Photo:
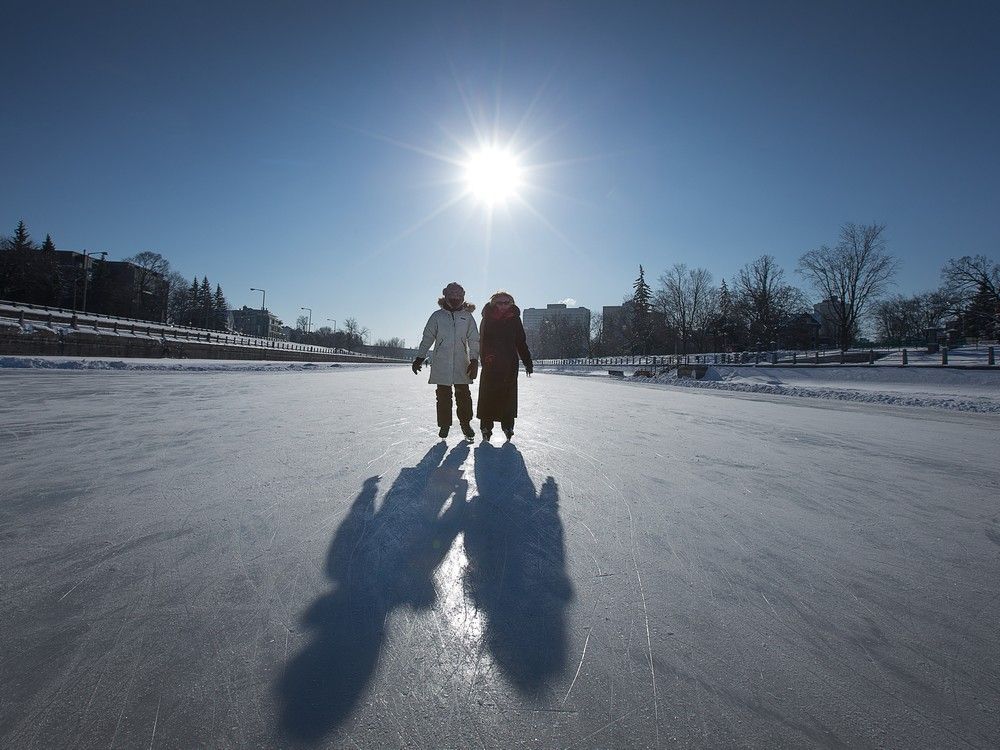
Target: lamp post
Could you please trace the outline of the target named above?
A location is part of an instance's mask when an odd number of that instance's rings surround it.
[[[87,266],[87,258],[92,256],[100,255],[103,261],[107,254],[107,251],[97,251],[91,254],[89,251],[84,251],[84,285],[82,305],[82,312],[86,312],[87,297],[89,274]]]
[[[336,348],[337,340],[335,335],[337,331],[337,323],[336,319],[328,318],[325,320],[333,322],[334,326],[333,327],[333,335],[331,338],[332,345]]]
[[[309,313],[309,317],[307,327],[307,332],[311,333],[311,327],[312,309],[307,307],[300,307],[301,310],[307,310]]]
[[[266,290],[257,288],[250,288],[250,291],[257,291],[262,293],[261,318],[261,328],[264,332],[264,338],[270,338],[269,334],[270,330],[269,321],[266,320],[266,309],[265,305],[266,295]]]

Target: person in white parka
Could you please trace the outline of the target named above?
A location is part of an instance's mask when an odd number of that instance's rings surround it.
[[[452,421],[452,387],[457,405],[457,413],[463,434],[471,441],[475,435],[471,425],[473,410],[469,384],[477,377],[480,340],[478,328],[473,315],[476,305],[466,302],[464,287],[453,281],[442,290],[443,295],[438,301],[439,309],[434,312],[427,321],[417,355],[412,364],[414,375],[420,371],[432,345],[434,354],[431,363],[429,383],[436,385],[437,423],[441,439],[447,437]]]

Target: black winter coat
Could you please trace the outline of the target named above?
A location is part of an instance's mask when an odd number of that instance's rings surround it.
[[[527,346],[519,308],[511,306],[512,315],[502,318],[498,317],[498,309],[488,302],[483,309],[480,330],[480,361],[482,373],[478,394],[477,415],[479,419],[510,423],[517,415],[517,389],[518,359],[522,360],[526,368],[533,368],[531,356]]]

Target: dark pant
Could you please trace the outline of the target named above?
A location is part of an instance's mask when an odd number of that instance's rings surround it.
[[[492,432],[494,427],[494,420],[480,420],[480,424],[482,432]],[[512,418],[509,422],[505,421],[501,421],[501,429],[506,432],[512,432],[514,427],[514,422]]]
[[[436,389],[437,423],[439,427],[452,426],[452,385],[438,385]],[[454,387],[457,404],[457,413],[460,423],[470,422],[473,416],[473,409],[470,388],[468,384],[455,384]]]

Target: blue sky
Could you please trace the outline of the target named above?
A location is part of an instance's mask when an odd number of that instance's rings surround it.
[[[482,3],[166,2],[43,3],[7,0],[3,12],[5,48],[0,67],[4,103],[0,116],[0,231],[8,235],[21,217],[38,240],[50,232],[59,248],[107,250],[115,260],[148,249],[162,253],[178,271],[220,282],[234,306],[261,302],[249,287],[266,287],[268,306],[288,323],[310,306],[315,326],[354,317],[378,338],[399,336],[414,346],[444,284],[458,279],[478,305],[497,287],[509,288],[523,308],[569,298],[594,310],[621,301],[642,263],[651,282],[676,261],[708,268],[719,281],[764,252],[775,255],[793,282],[796,259],[807,249],[834,242],[843,222],[885,222],[890,250],[903,260],[896,291],[932,289],[946,258],[966,254],[998,255],[1000,78],[1000,4],[983,2]],[[511,140],[529,171],[521,199],[493,212],[465,197],[458,162],[480,132]]]

